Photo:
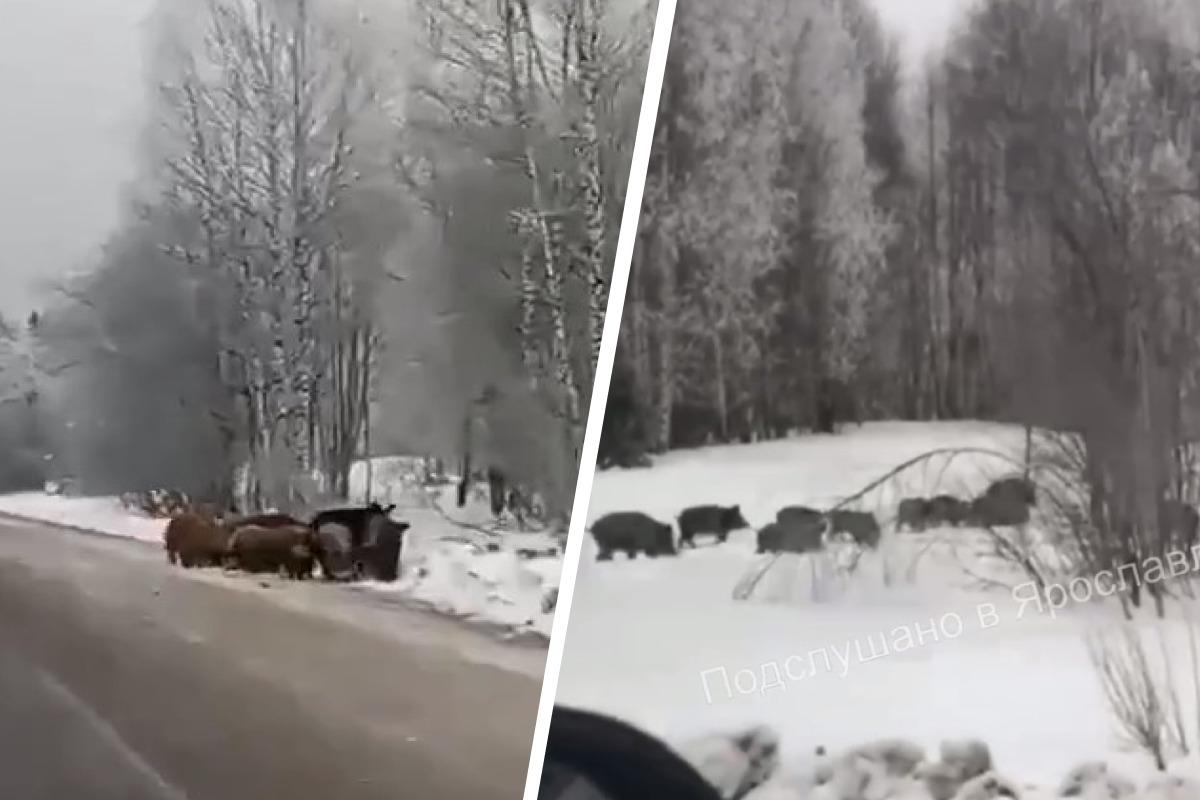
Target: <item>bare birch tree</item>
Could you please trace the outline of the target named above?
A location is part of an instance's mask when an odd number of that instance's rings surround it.
[[[232,393],[243,398],[246,445],[255,478],[250,505],[291,505],[301,501],[292,479],[330,473],[328,455],[317,444],[338,438],[331,451],[344,455],[346,436],[357,444],[358,429],[325,435],[321,422],[347,423],[347,417],[322,414],[319,389],[344,377],[343,352],[317,342],[319,328],[340,339],[339,322],[350,319],[357,329],[363,322],[345,309],[351,290],[341,276],[341,242],[330,220],[355,184],[349,137],[370,93],[353,52],[306,0],[215,0],[210,4],[207,24],[178,81],[163,87],[172,127],[184,147],[168,162],[165,192],[178,211],[196,221],[199,235],[174,250],[203,271],[222,345],[223,371]]]

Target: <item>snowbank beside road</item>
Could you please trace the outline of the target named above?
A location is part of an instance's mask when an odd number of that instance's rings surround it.
[[[516,551],[534,540],[552,548],[554,542],[536,534],[501,534],[490,538],[501,549],[491,553],[453,539],[462,539],[462,529],[430,507],[399,507],[392,516],[412,525],[405,538],[401,579],[395,583],[359,583],[363,589],[407,598],[452,616],[483,622],[520,632],[530,632],[549,638],[554,610],[544,610],[544,598],[557,587],[562,555],[528,559],[520,558]],[[0,495],[0,514],[6,514],[65,527],[155,544],[161,543],[166,522],[125,508],[117,497],[72,497],[34,493]]]
[[[558,587],[562,564],[561,554],[531,558],[521,558],[520,551],[548,552],[557,546],[550,536],[533,533],[512,533],[472,536],[432,508],[397,508],[392,517],[408,522],[412,526],[406,536],[402,555],[403,573],[398,583],[364,583],[368,590],[403,595],[449,615],[481,620],[520,632],[532,632],[549,638],[555,613],[543,605],[546,597]],[[489,544],[500,549],[491,552],[486,549]]]
[[[0,513],[87,531],[152,543],[162,544],[165,521],[127,510],[116,497],[85,497],[50,495],[36,492],[24,493],[0,495]]]

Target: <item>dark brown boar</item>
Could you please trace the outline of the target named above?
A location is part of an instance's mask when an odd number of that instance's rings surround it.
[[[225,553],[228,540],[228,532],[213,516],[195,512],[185,512],[171,517],[164,533],[164,546],[171,564],[179,564],[186,568],[205,566],[219,566]]]
[[[660,555],[673,556],[677,554],[672,527],[640,512],[614,512],[601,517],[593,523],[590,529],[598,549],[597,560],[610,560],[614,552],[622,551],[631,559],[642,553],[652,558]]]
[[[877,548],[881,540],[881,531],[876,517],[870,512],[841,509],[831,512],[831,533],[845,533],[852,537],[860,547],[873,550]]]
[[[677,520],[680,532],[681,547],[684,543],[694,547],[694,537],[698,534],[713,534],[720,543],[724,543],[731,531],[748,528],[749,524],[744,518],[738,505],[724,507],[717,505],[705,505],[686,508],[680,514]]]
[[[358,560],[362,563],[362,575],[368,579],[386,582],[391,582],[398,579],[400,572],[400,558],[404,535],[410,527],[409,523],[393,521],[385,516],[376,516],[369,522],[366,540],[358,555]]]
[[[929,514],[929,501],[922,497],[914,497],[901,500],[898,507],[896,523],[897,531],[901,531],[907,529],[914,532],[920,532],[924,530],[928,522]]]
[[[297,525],[270,527],[259,525],[246,525],[238,527],[230,537],[227,550],[227,564],[252,573],[277,572],[297,580],[311,578],[318,548],[315,534],[307,525]]]

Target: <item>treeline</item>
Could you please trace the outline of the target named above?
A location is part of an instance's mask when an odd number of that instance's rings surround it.
[[[568,506],[595,352],[654,10],[643,2],[431,0],[402,8],[383,2],[353,10],[322,0],[213,0],[205,5],[161,3],[151,57],[154,82],[141,174],[132,179],[127,213],[94,268],[63,286],[38,331],[38,358],[45,371],[63,371],[44,410],[64,440],[62,464],[92,490],[111,492],[168,486],[219,501],[237,497],[244,507],[295,507],[320,494],[346,494],[351,463],[368,451],[430,453],[500,467],[514,480],[540,491],[555,509]]]
[[[1167,485],[1174,446],[1194,435],[1188,412],[1196,377],[1197,261],[1200,170],[1194,137],[1200,27],[1188,3],[1105,0],[986,0],[974,5],[936,61],[906,77],[893,44],[862,0],[726,3],[698,0],[678,10],[603,444],[606,463],[633,462],[639,453],[702,443],[778,437],[797,430],[830,431],[845,420],[986,418],[1104,433],[1092,448],[1129,452],[1129,442],[1154,440],[1138,458],[1161,465],[1145,492]]]

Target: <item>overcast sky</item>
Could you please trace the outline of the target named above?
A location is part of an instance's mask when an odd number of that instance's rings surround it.
[[[145,86],[142,65],[146,21],[155,0],[0,0],[0,311],[24,315],[37,300],[33,290],[40,279],[52,279],[76,267],[87,266],[116,219],[119,191],[132,175]],[[940,42],[963,0],[874,0],[888,24],[902,36],[911,59]]]
[[[900,36],[909,64],[918,64],[931,49],[942,45],[947,34],[964,9],[969,6],[971,0],[872,0],[885,23]]]
[[[142,97],[142,23],[154,0],[0,0],[0,310],[24,314],[32,301],[30,286],[41,276],[58,275],[85,262],[116,219],[116,195],[131,173]]]

